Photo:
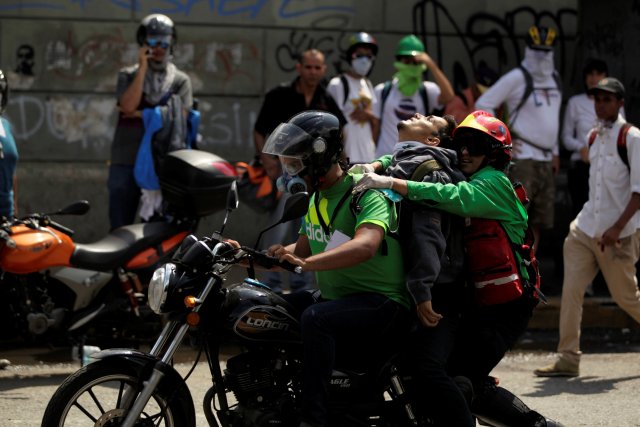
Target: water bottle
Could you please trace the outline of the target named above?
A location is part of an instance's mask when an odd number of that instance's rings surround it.
[[[96,346],[90,346],[84,345],[80,347],[76,345],[72,347],[72,360],[81,362],[81,366],[85,366],[90,363],[96,360],[91,356],[96,353],[102,350]]]

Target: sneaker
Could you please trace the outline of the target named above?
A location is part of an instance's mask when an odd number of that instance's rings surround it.
[[[0,370],[6,369],[7,367],[11,365],[10,361],[7,359],[0,359]]]
[[[538,369],[534,370],[534,374],[540,377],[575,377],[579,375],[579,365],[575,363],[566,360],[562,358],[558,358],[554,363],[545,367]]]

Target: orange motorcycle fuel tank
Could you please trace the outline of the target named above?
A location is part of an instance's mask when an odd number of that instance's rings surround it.
[[[18,274],[25,274],[39,271],[47,268],[59,266],[70,266],[70,258],[76,245],[68,235],[48,227],[33,229],[23,225],[18,225],[11,228],[11,237],[15,243],[15,247],[5,245],[0,252],[0,268],[6,272]]]

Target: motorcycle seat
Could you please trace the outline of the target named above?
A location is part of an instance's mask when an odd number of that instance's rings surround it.
[[[84,244],[78,243],[71,257],[71,264],[75,267],[103,271],[111,271],[120,266],[124,266],[126,262],[145,249],[155,248],[161,256],[160,242],[186,230],[184,226],[180,227],[166,222],[150,222],[123,226],[111,231],[108,235],[96,242]]]

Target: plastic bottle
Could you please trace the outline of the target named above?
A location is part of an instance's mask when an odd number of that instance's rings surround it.
[[[81,362],[81,366],[85,366],[90,363],[96,360],[91,356],[96,353],[102,350],[96,346],[89,346],[85,345],[80,348],[80,347],[76,345],[72,347],[72,360]]]

